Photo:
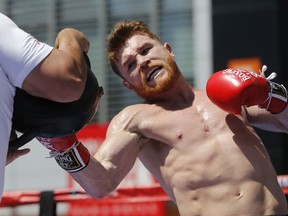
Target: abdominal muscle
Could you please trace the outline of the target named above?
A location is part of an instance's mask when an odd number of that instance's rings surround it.
[[[269,215],[281,212],[285,213],[286,205],[285,198],[279,186],[275,181],[276,175],[269,158],[262,144],[257,141],[258,143],[239,143],[235,144],[229,131],[226,132],[222,130],[221,136],[215,134],[209,138],[199,140],[199,143],[194,143],[188,147],[185,143],[185,139],[182,140],[183,150],[179,142],[176,148],[172,148],[164,144],[149,145],[148,149],[143,148],[143,151],[149,152],[150,160],[155,150],[150,151],[149,148],[159,148],[155,157],[162,161],[162,165],[150,164],[150,169],[159,182],[170,196],[177,204],[181,216],[206,215]],[[162,155],[158,152],[166,152]],[[257,150],[257,154],[252,153]],[[159,167],[158,171],[155,167]]]
[[[215,215],[216,210],[218,215],[239,215],[239,213],[246,215],[253,214],[271,215],[283,205],[283,209],[286,209],[286,204],[281,190],[278,186],[274,179],[275,175],[274,171],[269,168],[270,164],[262,164],[267,168],[256,168],[259,165],[240,157],[235,153],[230,152],[230,157],[227,155],[210,156],[210,160],[205,160],[209,157],[202,155],[203,161],[199,163],[192,159],[190,163],[193,168],[183,169],[178,168],[171,180],[170,185],[182,216],[201,215]],[[281,200],[279,205],[277,200]]]

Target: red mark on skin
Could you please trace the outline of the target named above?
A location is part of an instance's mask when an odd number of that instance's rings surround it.
[[[182,139],[183,135],[183,134],[179,132],[177,135],[178,140],[179,139]]]

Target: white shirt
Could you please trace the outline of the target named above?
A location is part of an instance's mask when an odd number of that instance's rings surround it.
[[[15,87],[21,88],[24,79],[31,71],[37,65],[52,51],[53,47],[38,41],[33,37],[19,28],[13,21],[1,13],[0,14],[0,90],[0,200],[2,196],[4,184],[4,174],[5,170],[7,153],[11,129],[12,121],[14,94],[15,96]]]

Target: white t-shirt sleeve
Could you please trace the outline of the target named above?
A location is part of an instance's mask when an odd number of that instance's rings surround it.
[[[0,41],[0,64],[7,76],[12,85],[16,87],[22,87],[22,83],[25,78],[31,71],[35,67],[52,51],[53,47],[39,41],[29,34],[20,29],[13,21],[4,15],[0,13],[0,30],[1,34]]]

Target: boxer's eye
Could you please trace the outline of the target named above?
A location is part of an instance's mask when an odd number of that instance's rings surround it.
[[[151,47],[147,47],[143,49],[140,54],[143,56],[148,54],[150,49],[151,49]]]
[[[131,60],[133,61],[130,61],[127,67],[128,71],[130,71],[134,69],[136,64],[136,60]]]

